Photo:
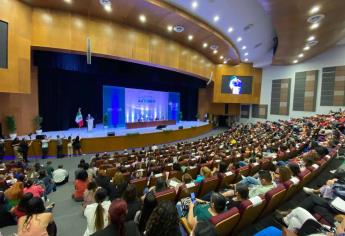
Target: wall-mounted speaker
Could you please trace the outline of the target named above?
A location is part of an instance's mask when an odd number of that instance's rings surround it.
[[[115,132],[109,132],[108,131],[107,136],[115,136]]]

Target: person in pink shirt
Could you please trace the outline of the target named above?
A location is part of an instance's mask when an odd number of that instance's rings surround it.
[[[44,191],[43,187],[39,185],[35,185],[33,180],[31,179],[30,179],[26,181],[25,186],[23,192],[24,190],[24,194],[27,193],[32,193],[33,195],[33,197],[42,197],[42,196],[44,192]]]

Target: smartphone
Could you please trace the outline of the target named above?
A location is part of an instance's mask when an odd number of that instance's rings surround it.
[[[194,205],[196,202],[195,194],[193,191],[191,194],[191,200]]]

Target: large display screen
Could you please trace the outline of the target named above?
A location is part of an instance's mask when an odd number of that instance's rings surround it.
[[[251,76],[242,76],[228,75],[222,77],[221,93],[234,94],[234,95],[247,94],[252,94],[252,83],[253,77]]]
[[[175,92],[166,92],[158,91],[127,88],[111,86],[103,86],[103,112],[108,114],[109,124],[112,127],[124,127],[126,123],[145,121],[164,120],[176,120],[178,123],[180,107],[180,94]]]

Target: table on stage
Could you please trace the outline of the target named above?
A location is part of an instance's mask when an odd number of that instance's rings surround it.
[[[153,127],[161,125],[174,125],[176,124],[176,120],[159,120],[155,121],[150,121],[136,122],[126,123],[126,128],[129,129],[138,128]]]

